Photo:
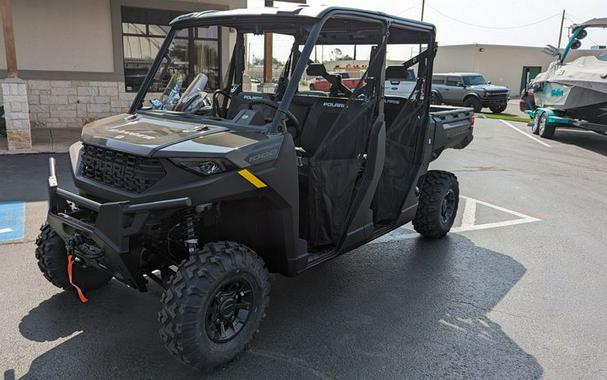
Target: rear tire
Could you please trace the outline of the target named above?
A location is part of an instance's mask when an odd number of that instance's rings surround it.
[[[482,109],[482,105],[481,101],[477,98],[473,96],[470,96],[464,100],[464,106],[469,108],[473,108],[474,112],[476,113],[480,113]]]
[[[68,279],[67,266],[67,250],[64,242],[48,224],[41,226],[41,232],[36,241],[37,247],[35,253],[39,269],[47,280],[57,287],[66,290],[72,290],[73,288]],[[112,276],[98,269],[84,266],[82,263],[74,262],[73,271],[73,280],[75,284],[83,290],[93,290],[101,287],[107,284],[111,280]]]
[[[269,303],[269,294],[270,290],[269,275],[262,259],[246,246],[232,242],[217,242],[207,244],[199,253],[182,262],[161,298],[162,306],[158,316],[160,324],[160,335],[167,349],[182,362],[200,370],[209,370],[229,362],[245,349],[252,339],[265,315],[265,311]]]
[[[459,200],[459,187],[457,178],[454,174],[443,171],[430,171],[425,175],[421,191],[417,211],[413,223],[414,229],[423,236],[427,238],[436,239],[440,238],[446,235],[452,227],[457,211]]]
[[[433,105],[440,105],[442,104],[442,100],[439,94],[435,92],[432,92],[431,94],[430,103]]]
[[[539,121],[538,133],[541,137],[546,138],[551,138],[554,136],[555,130],[555,126],[551,124],[548,123],[546,113],[543,113],[540,118]]]

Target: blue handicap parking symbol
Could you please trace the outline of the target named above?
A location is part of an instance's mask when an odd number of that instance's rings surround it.
[[[10,241],[20,240],[24,238],[25,210],[25,202],[19,201],[9,201],[7,202],[0,202],[0,243]]]

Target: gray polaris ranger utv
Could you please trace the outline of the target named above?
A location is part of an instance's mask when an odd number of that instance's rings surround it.
[[[168,350],[190,366],[206,370],[227,362],[244,349],[258,329],[269,302],[269,272],[293,276],[362,245],[410,221],[422,236],[439,239],[450,230],[458,207],[458,181],[452,173],[428,170],[428,164],[447,148],[464,148],[472,139],[472,110],[430,106],[432,64],[436,49],[434,25],[378,13],[344,8],[301,7],[286,11],[276,9],[212,11],[189,14],[176,18],[128,113],[93,122],[84,128],[81,140],[70,148],[74,182],[80,193],[72,193],[58,187],[53,158],[50,163],[48,221],[38,239],[36,254],[42,274],[58,288],[75,289],[83,302],[89,291],[107,284],[112,278],[143,292],[151,279],[165,289],[159,314],[160,334]],[[245,74],[247,37],[269,33],[280,34],[292,40],[292,48],[273,92],[255,92]],[[315,45],[356,45],[369,56],[357,88],[344,87],[338,76],[329,74],[323,64],[311,60]],[[420,55],[391,67],[389,71],[414,69],[418,74],[416,85],[408,98],[383,96],[387,48],[402,49],[408,56],[408,45],[427,47]],[[210,52],[198,45],[196,37],[212,28],[229,41],[222,56],[229,65],[221,86],[213,68],[183,63],[190,56],[203,53],[211,66]],[[306,77],[323,77],[331,83],[330,92],[303,91]]]

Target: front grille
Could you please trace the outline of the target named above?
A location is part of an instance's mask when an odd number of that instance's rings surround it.
[[[167,174],[158,159],[137,156],[90,145],[84,144],[83,147],[80,168],[80,174],[84,177],[103,184],[122,190],[135,193],[142,193],[151,187]]]
[[[508,96],[508,92],[489,92],[486,97],[492,100],[496,100],[507,99]]]

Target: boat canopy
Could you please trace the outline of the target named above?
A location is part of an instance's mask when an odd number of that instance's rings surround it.
[[[595,18],[574,26],[573,29],[577,29],[581,27],[585,28],[588,27],[602,27],[607,28],[607,18]]]

